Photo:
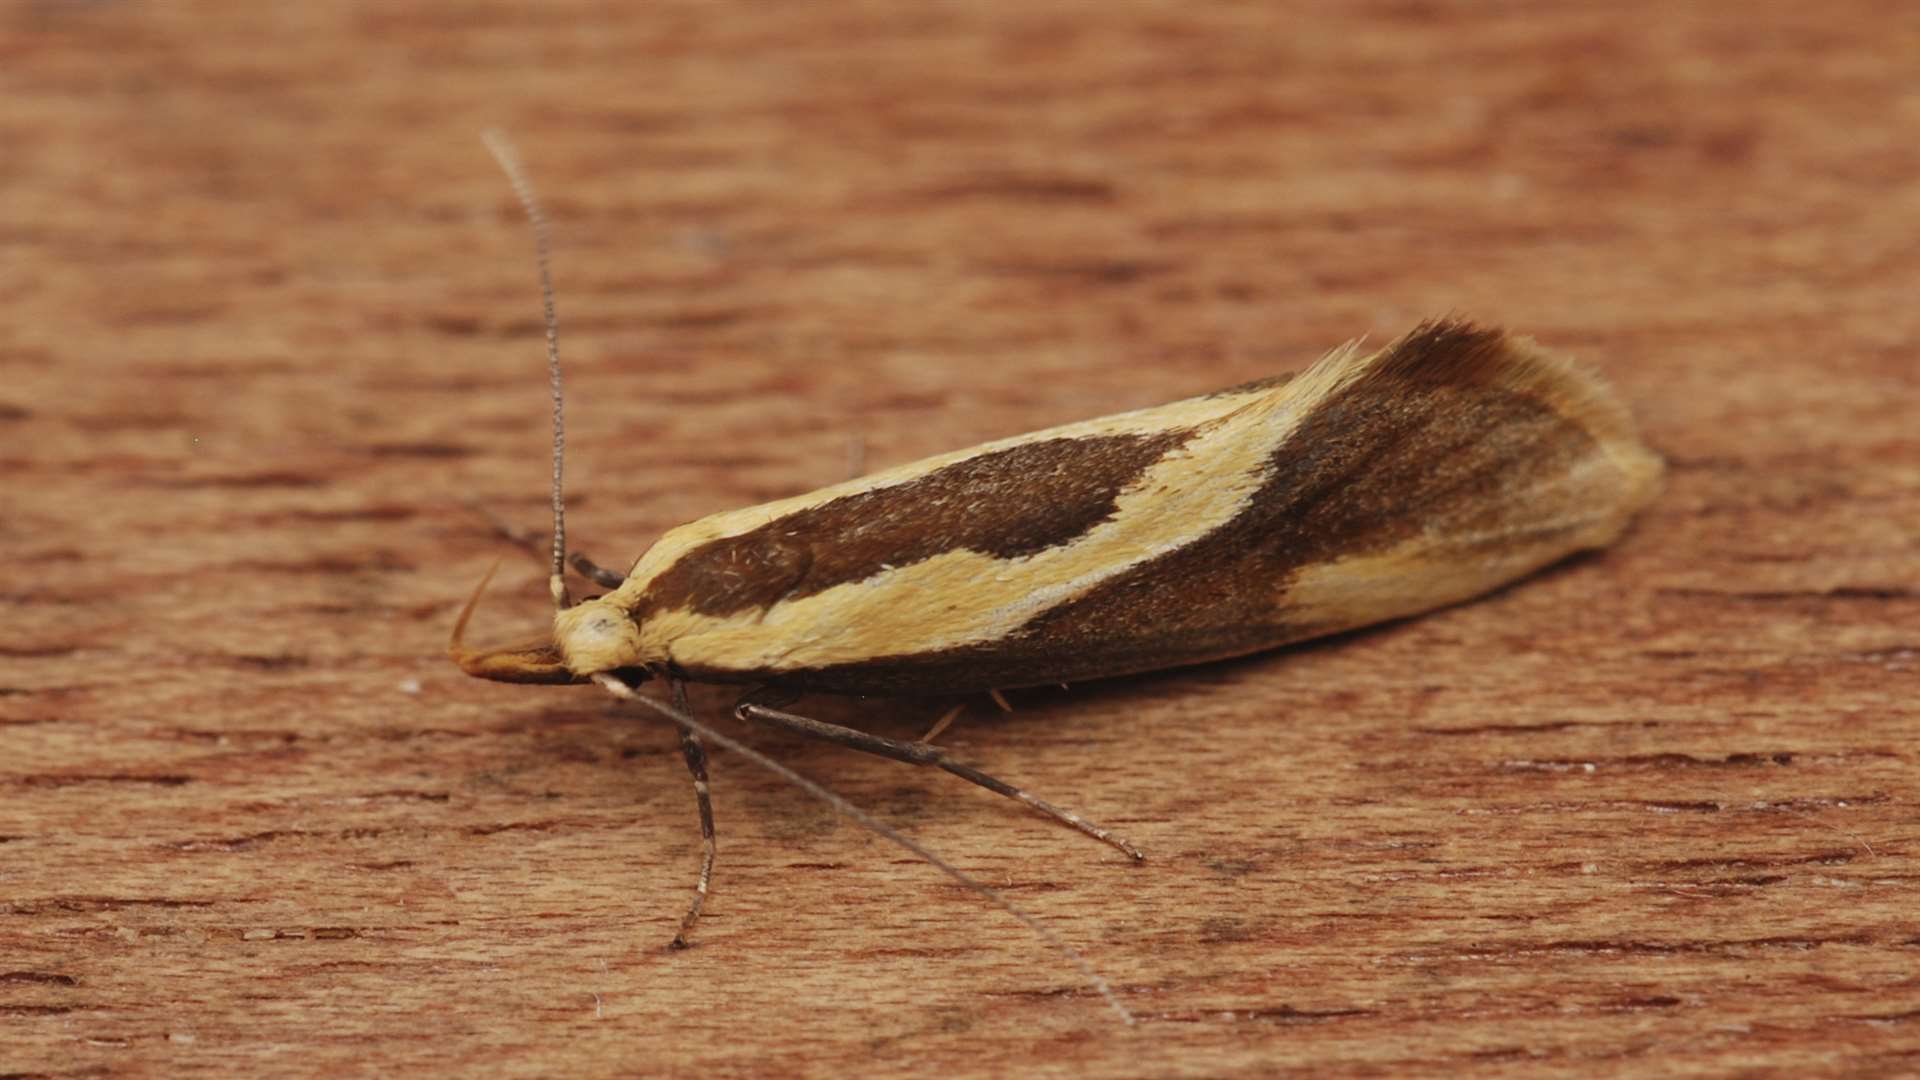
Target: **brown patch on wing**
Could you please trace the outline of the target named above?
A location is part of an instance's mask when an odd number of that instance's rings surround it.
[[[1525,498],[1504,497],[1543,485],[1595,452],[1593,437],[1542,401],[1500,389],[1489,380],[1505,339],[1499,332],[1443,323],[1417,331],[1362,379],[1336,392],[1308,415],[1269,461],[1267,478],[1245,512],[1205,537],[1110,580],[1086,595],[1045,612],[1021,629],[1020,638],[1065,649],[1088,637],[1126,642],[1111,659],[1129,668],[1150,666],[1158,642],[1172,638],[1204,650],[1253,638],[1296,640],[1343,627],[1289,626],[1275,600],[1290,576],[1302,566],[1381,552],[1420,535],[1496,535],[1535,515]]]
[[[739,536],[713,541],[689,551],[651,584],[635,615],[642,620],[653,611],[688,607],[705,614],[722,614],[767,607],[794,592],[813,566],[812,538],[792,535],[780,526],[786,518]]]
[[[1574,550],[1585,523],[1562,516],[1552,494],[1554,481],[1603,454],[1598,441],[1632,425],[1599,385],[1571,369],[1515,345],[1500,332],[1446,321],[1425,325],[1370,361],[1361,377],[1335,389],[1270,457],[1262,486],[1241,515],[1196,541],[1131,568],[1082,595],[1045,611],[1003,640],[805,671],[769,673],[770,681],[794,687],[856,693],[932,693],[1079,681],[1238,655],[1349,628],[1369,619],[1328,622],[1290,614],[1283,600],[1289,579],[1303,567],[1385,551],[1408,541],[1431,538],[1434,558],[1475,559],[1520,546],[1560,557]],[[1615,509],[1624,516],[1652,491],[1632,489],[1624,478]]]
[[[1147,435],[1117,435],[1054,439],[1017,445],[960,460],[909,482],[848,495],[785,515],[757,529],[694,547],[653,580],[635,613],[642,621],[653,611],[687,609],[703,615],[723,616],[813,594],[952,551],[965,549],[1009,560],[1067,542],[1113,515],[1117,497],[1145,471],[1194,433],[1189,430]]]

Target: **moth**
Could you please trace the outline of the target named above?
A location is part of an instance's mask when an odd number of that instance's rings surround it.
[[[736,715],[918,764],[935,765],[1013,797],[1139,857],[1137,850],[1110,832],[953,759],[931,740],[894,741],[775,708],[795,692],[942,697],[1090,680],[1236,657],[1467,601],[1580,551],[1609,545],[1657,492],[1663,464],[1642,442],[1628,411],[1598,375],[1523,338],[1453,318],[1430,321],[1376,351],[1338,347],[1302,372],[956,450],[782,500],[711,515],[668,531],[620,575],[575,557],[575,567],[610,591],[572,604],[562,576],[565,550],[559,491],[559,373],[543,219],[514,166],[507,164],[539,236],[557,421],[551,587],[557,608],[550,636],[529,644],[469,651],[462,637],[480,590],[460,615],[449,651],[469,675],[522,684],[596,682],[628,698],[647,679],[669,684],[685,751],[695,779],[708,855],[680,943],[705,896],[713,846],[703,749],[685,711],[685,682],[750,686]]]
[[[1594,374],[1500,331],[1446,319],[1428,323],[1372,354],[1341,347],[1305,371],[1167,404],[989,442],[767,504],[715,514],[668,531],[602,596],[560,611],[548,643],[461,655],[472,675],[511,682],[578,683],[597,673],[857,695],[956,695],[1096,679],[1228,658],[1430,610],[1478,596],[1578,551],[1609,544],[1653,493],[1662,466],[1637,438],[1627,412]]]

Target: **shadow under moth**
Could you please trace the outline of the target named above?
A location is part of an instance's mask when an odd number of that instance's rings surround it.
[[[1082,681],[1228,658],[1435,609],[1481,595],[1579,551],[1609,545],[1657,492],[1663,465],[1641,442],[1627,410],[1597,375],[1524,339],[1455,319],[1432,320],[1375,352],[1339,347],[1302,372],[961,449],[778,501],[711,515],[668,531],[622,575],[574,556],[574,568],[610,591],[572,604],[564,580],[559,368],[544,218],[508,148],[489,137],[535,225],[547,312],[555,433],[551,591],[557,608],[551,636],[532,644],[470,651],[462,637],[485,580],[458,619],[449,650],[469,675],[508,682],[593,683],[659,711],[680,727],[707,844],[696,895],[674,944],[685,944],[708,888],[714,847],[703,740],[723,745],[787,776],[869,825],[873,819],[687,714],[685,682],[749,686],[735,715],[912,763],[940,767],[1014,798],[1140,858],[1138,850],[1110,832],[952,758],[931,740],[897,741],[788,712],[781,706],[797,692],[940,697]],[[1124,1017],[1127,1011],[1071,949],[991,890],[967,881],[1064,950]],[[879,831],[964,881],[963,874],[882,826]],[[635,692],[648,679],[668,685],[671,705]]]

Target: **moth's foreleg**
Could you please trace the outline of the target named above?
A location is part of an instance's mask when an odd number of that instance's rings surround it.
[[[716,843],[707,767],[707,755],[704,745],[696,734],[684,727],[679,727],[680,743],[684,759],[693,777],[703,844],[703,857],[695,888],[695,895],[669,947],[677,950],[690,947],[688,936],[699,918],[709,891],[716,854]],[[671,698],[675,708],[690,713],[684,683],[675,679],[671,684]]]
[[[471,507],[489,522],[496,534],[516,546],[526,551],[544,566],[549,558],[548,543],[546,535],[520,529],[476,503]],[[625,575],[600,567],[583,554],[575,552],[568,556],[569,563],[585,578],[605,589],[617,589],[624,583]]]
[[[735,713],[738,718],[758,721],[799,734],[910,764],[937,767],[978,785],[1021,802],[1050,817],[1114,847],[1139,862],[1146,856],[1123,838],[1102,827],[1035,796],[1022,789],[953,759],[945,748],[926,741],[894,740],[773,708],[754,701],[751,694],[736,705]]]
[[[569,564],[584,577],[601,587],[611,590],[620,588],[624,584],[625,575],[599,566],[579,552],[573,552],[568,557]]]

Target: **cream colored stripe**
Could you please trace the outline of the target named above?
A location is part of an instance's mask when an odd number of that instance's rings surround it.
[[[1206,409],[1191,401],[1121,417],[1030,436],[1014,442],[1115,430],[1153,431],[1189,425],[1196,416],[1238,406],[1143,474],[1116,502],[1116,514],[1071,543],[1012,560],[959,550],[758,612],[715,618],[683,612],[659,613],[640,630],[649,643],[664,646],[682,664],[728,668],[787,670],[854,662],[876,656],[928,651],[996,639],[1042,613],[1137,565],[1195,540],[1236,517],[1262,483],[1267,460],[1314,402],[1293,391],[1295,383],[1253,394],[1206,402]],[[1323,391],[1335,384],[1322,379],[1313,385]]]
[[[1262,398],[1276,394],[1275,388],[1245,393],[1193,398],[1023,434],[912,462],[786,499],[711,515],[669,531],[635,563],[618,594],[629,601],[639,598],[648,583],[693,548],[713,540],[749,532],[775,519],[843,497],[912,483],[941,468],[966,459],[1020,445],[1054,440],[1116,435],[1152,434],[1204,425]]]

